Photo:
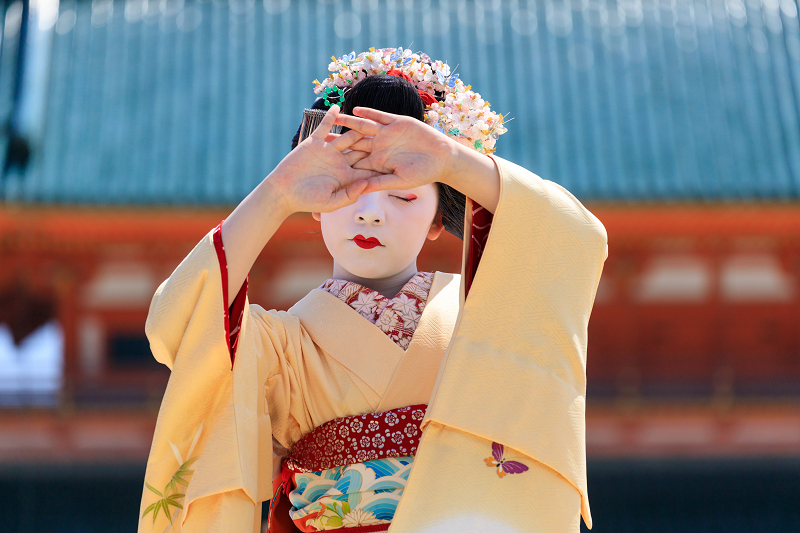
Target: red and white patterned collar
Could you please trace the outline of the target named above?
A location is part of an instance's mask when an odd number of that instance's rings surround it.
[[[420,271],[408,281],[394,298],[390,299],[378,292],[351,281],[333,279],[329,279],[319,287],[349,305],[362,316],[377,326],[399,346],[406,351],[410,343],[426,304],[434,274]]]

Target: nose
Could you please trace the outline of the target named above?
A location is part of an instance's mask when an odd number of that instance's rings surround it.
[[[378,191],[360,196],[357,202],[357,208],[355,214],[356,223],[363,223],[377,225],[382,225],[385,219],[385,215],[380,202],[380,197]]]

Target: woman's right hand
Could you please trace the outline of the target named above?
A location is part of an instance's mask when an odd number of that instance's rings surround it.
[[[258,255],[287,217],[295,212],[329,212],[354,203],[367,186],[369,178],[381,174],[373,169],[354,169],[350,166],[368,156],[366,152],[349,150],[354,143],[363,138],[363,134],[356,131],[350,131],[342,135],[334,135],[329,133],[339,112],[338,106],[332,106],[314,133],[288,154],[279,164],[237,207],[226,219],[222,226],[222,239],[226,255],[228,270],[229,306],[234,299]]]
[[[367,186],[369,178],[381,174],[373,170],[355,169],[351,166],[370,154],[360,151],[349,151],[351,146],[365,136],[360,132],[350,131],[342,135],[335,135],[329,133],[340,111],[338,106],[334,105],[327,112],[322,121],[310,137],[303,141],[282,160],[266,180],[275,190],[281,200],[281,208],[286,216],[298,212],[329,212],[354,203]]]

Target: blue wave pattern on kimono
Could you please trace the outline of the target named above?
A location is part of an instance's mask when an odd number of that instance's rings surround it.
[[[295,474],[296,488],[288,495],[292,506],[290,513],[292,520],[297,521],[312,515],[319,515],[309,519],[308,524],[315,526],[319,530],[328,530],[388,523],[393,519],[399,501],[405,488],[413,461],[412,455],[404,457],[376,459],[362,463],[338,467],[318,472]]]

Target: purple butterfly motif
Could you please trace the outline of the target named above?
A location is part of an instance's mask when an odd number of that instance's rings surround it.
[[[492,457],[484,459],[487,466],[497,468],[497,475],[501,478],[508,474],[515,474],[522,473],[528,470],[530,468],[519,461],[508,460],[504,458],[504,445],[494,442],[492,444]]]

